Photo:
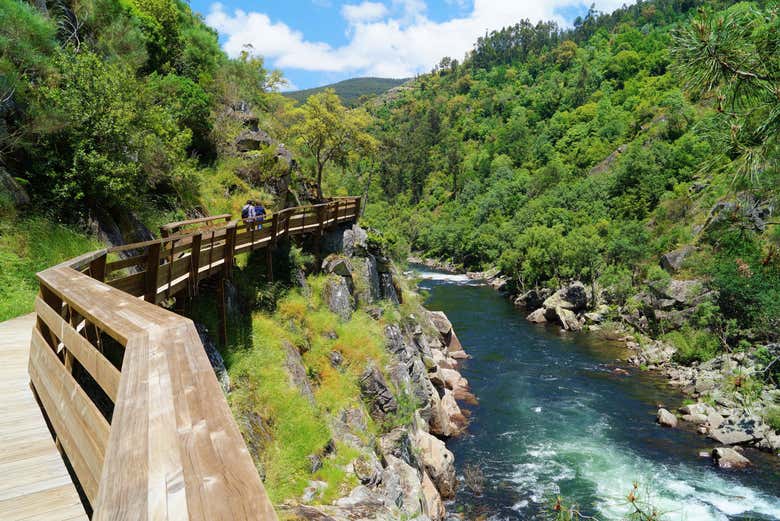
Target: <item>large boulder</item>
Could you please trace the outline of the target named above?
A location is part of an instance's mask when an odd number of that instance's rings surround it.
[[[439,311],[430,311],[429,314],[431,321],[438,332],[443,336],[448,335],[452,330],[452,325],[447,316],[443,312]]]
[[[546,310],[543,308],[539,308],[528,315],[526,318],[529,322],[536,323],[546,323],[547,321],[546,314]]]
[[[671,274],[673,274],[680,270],[685,260],[691,253],[695,251],[695,247],[688,245],[667,253],[661,256],[660,264],[662,268]]]
[[[331,275],[325,282],[322,292],[322,296],[329,309],[344,320],[349,320],[352,314],[354,307],[352,296],[345,278],[337,275]]]
[[[577,281],[564,288],[561,289],[546,299],[543,304],[546,309],[553,310],[558,307],[576,312],[583,310],[587,307],[588,301],[587,291],[585,287],[581,282]]]
[[[380,421],[384,420],[388,414],[396,412],[398,408],[397,402],[388,386],[384,376],[380,370],[372,365],[367,368],[361,376],[360,381],[361,392],[364,399],[368,404],[370,408],[370,413],[373,418]]]
[[[386,462],[390,456],[399,459],[414,467],[418,467],[417,454],[413,446],[413,440],[409,433],[408,429],[404,427],[397,427],[379,438],[378,445],[380,454]]]
[[[712,454],[713,461],[716,463],[719,468],[728,469],[738,469],[745,468],[751,465],[751,462],[745,457],[734,449],[726,447],[714,448]]]
[[[454,464],[454,456],[452,452],[447,449],[444,442],[428,433],[421,430],[417,430],[414,435],[415,447],[419,454],[420,459],[425,471],[434,483],[442,498],[446,499],[454,497],[457,482]]]
[[[679,280],[673,279],[665,288],[658,288],[654,287],[653,290],[660,299],[659,303],[667,308],[675,307],[680,308],[687,308],[695,306],[709,299],[713,298],[715,294],[706,288],[705,284],[700,280]]]
[[[723,445],[736,445],[748,443],[754,440],[754,436],[743,431],[737,430],[713,429],[709,432],[709,437]]]

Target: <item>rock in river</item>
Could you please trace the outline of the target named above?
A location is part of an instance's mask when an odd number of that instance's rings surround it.
[[[657,413],[657,422],[661,425],[665,427],[671,427],[673,428],[677,426],[677,418],[670,412],[666,409],[660,408]]]

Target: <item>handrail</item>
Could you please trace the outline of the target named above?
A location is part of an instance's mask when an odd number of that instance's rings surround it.
[[[236,254],[263,248],[271,248],[279,238],[304,233],[322,234],[324,230],[345,222],[355,222],[359,216],[360,198],[334,200],[324,204],[281,210],[260,226],[251,220],[231,221],[222,226],[86,254],[38,273],[40,295],[36,302],[37,321],[31,343],[29,369],[31,383],[96,520],[196,519],[201,520],[277,520],[275,513],[207,357],[192,321],[155,305],[176,294],[197,291],[198,282],[217,273],[227,274]],[[131,252],[128,258],[108,261],[109,253],[119,251]]]
[[[221,220],[224,221],[229,222],[232,218],[231,214],[220,214],[222,215],[210,216],[188,220],[184,220],[166,224],[160,227],[160,233],[163,238],[179,232],[183,227],[188,226],[205,223],[214,223]]]

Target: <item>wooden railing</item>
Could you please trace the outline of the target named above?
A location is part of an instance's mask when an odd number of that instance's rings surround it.
[[[40,294],[35,303],[37,323],[32,336],[29,371],[34,390],[96,520],[196,519],[200,520],[249,519],[276,520],[276,516],[219,385],[192,321],[153,304],[185,291],[196,292],[199,281],[216,274],[227,274],[236,254],[262,248],[270,250],[281,237],[306,233],[319,233],[342,222],[355,222],[360,211],[360,198],[334,200],[326,204],[282,210],[262,224],[234,220],[220,227],[90,253],[39,273]],[[113,259],[118,252],[126,258]]]

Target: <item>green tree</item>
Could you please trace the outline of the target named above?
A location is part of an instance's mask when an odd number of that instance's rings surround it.
[[[673,56],[677,61],[677,70],[684,79],[690,92],[697,96],[715,96],[719,115],[709,136],[718,144],[712,149],[721,152],[710,165],[734,165],[738,174],[756,182],[761,174],[777,174],[780,127],[780,7],[772,5],[762,9],[755,4],[741,2],[720,13],[712,13],[705,10],[674,34]]]
[[[295,123],[290,127],[289,132],[296,144],[313,162],[313,176],[316,181],[317,195],[319,199],[323,199],[322,184],[323,174],[326,166],[333,163],[342,163],[348,159],[350,153],[356,150],[369,152],[375,150],[377,146],[376,140],[366,132],[372,120],[364,109],[347,109],[341,103],[338,97],[332,89],[312,95],[307,102],[294,112]]]

